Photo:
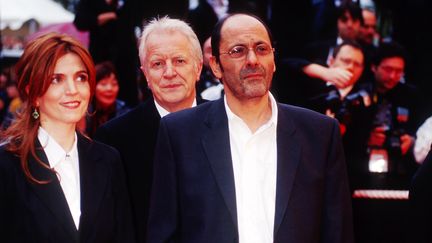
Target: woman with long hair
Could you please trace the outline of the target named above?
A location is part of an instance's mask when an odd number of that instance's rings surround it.
[[[23,105],[15,121],[1,136],[2,140],[0,147],[0,242],[133,242],[134,236],[131,223],[131,216],[122,167],[118,152],[110,147],[91,140],[77,132],[76,125],[85,114],[95,89],[95,72],[93,62],[87,50],[75,40],[65,35],[51,33],[40,37],[30,42],[26,47],[22,56],[16,66],[18,88]]]

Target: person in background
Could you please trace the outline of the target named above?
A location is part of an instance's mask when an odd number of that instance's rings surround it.
[[[375,55],[378,47],[380,43],[380,37],[377,31],[377,19],[376,14],[374,10],[367,8],[362,9],[363,22],[360,27],[357,36],[357,40],[362,47],[364,51],[365,55],[365,67],[366,67],[362,76],[362,81],[369,81],[373,79],[373,74],[370,67],[371,65],[372,59]]]
[[[308,82],[312,79],[321,80],[325,83],[333,84],[337,89],[343,89],[350,85],[349,83],[353,76],[351,72],[343,68],[337,67],[329,67],[329,61],[333,55],[334,48],[346,41],[356,41],[359,30],[363,22],[363,18],[361,12],[361,8],[355,3],[347,1],[337,8],[337,36],[333,38],[325,40],[316,40],[311,42],[304,46],[294,47],[302,51],[296,56],[286,57],[280,60],[279,65],[282,70],[288,70],[288,71],[276,73],[274,90],[276,95],[281,102],[294,104],[304,106],[305,102],[310,98],[307,93],[309,86],[314,85]]]
[[[376,28],[377,28],[377,20],[376,13],[371,9],[363,8],[365,9],[362,9],[363,22],[360,26],[357,37],[357,40],[363,45],[373,46],[377,46],[377,45],[376,41],[379,40],[379,35]]]
[[[6,116],[5,116],[0,128],[4,130],[5,129],[10,126],[10,125],[15,119],[16,115],[22,104],[22,102],[19,96],[19,92],[15,81],[10,80],[7,84],[6,90],[8,98],[10,102],[8,107]]]
[[[197,92],[199,92],[202,98],[206,100],[215,100],[221,98],[223,94],[223,85],[213,74],[211,70],[209,62],[211,55],[211,36],[203,43],[203,68],[200,79],[197,86]]]
[[[134,224],[136,230],[138,242],[146,242],[146,233],[149,203],[151,183],[153,175],[153,159],[160,119],[170,113],[193,107],[203,102],[196,92],[196,83],[200,76],[203,60],[201,47],[196,35],[189,25],[183,21],[166,17],[151,20],[144,28],[139,48],[140,52],[141,69],[145,76],[153,97],[148,99],[124,115],[107,122],[96,131],[95,138],[118,149],[121,155],[126,172],[127,181],[133,210]]]
[[[93,61],[88,51],[75,40],[65,35],[51,33],[37,38],[28,44],[16,66],[18,89],[23,102],[21,110],[13,124],[1,135],[0,160],[0,242],[135,242],[128,196],[119,154],[113,148],[91,140],[76,131],[76,125],[84,116],[95,89],[95,74]]]
[[[98,63],[95,67],[96,71],[96,86],[95,95],[86,118],[85,126],[85,130],[86,134],[92,137],[98,127],[99,127],[109,120],[113,118],[117,117],[125,113],[129,110],[124,101],[117,99],[118,94],[119,90],[119,85],[117,80],[116,75],[115,69],[111,62]]]
[[[9,101],[6,88],[7,84],[10,80],[10,79],[6,73],[6,72],[1,71],[3,72],[0,72],[0,123],[2,123],[6,115],[7,115],[8,107],[10,101]]]
[[[369,135],[368,144],[371,158],[379,156],[373,152],[376,151],[388,158],[391,171],[397,174],[402,174],[411,177],[417,167],[413,157],[412,150],[415,140],[415,132],[419,125],[419,116],[418,112],[421,93],[417,89],[414,85],[407,83],[403,78],[407,60],[406,50],[396,42],[391,42],[387,43],[381,43],[373,60],[371,68],[374,75],[373,83],[376,95],[374,104],[371,109],[371,115],[368,133]]]

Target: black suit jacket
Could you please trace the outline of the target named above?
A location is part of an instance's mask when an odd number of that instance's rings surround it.
[[[138,106],[124,115],[109,121],[97,130],[95,135],[95,139],[99,140],[116,148],[120,153],[126,173],[126,176],[132,209],[133,213],[134,223],[136,230],[138,242],[145,242],[150,193],[152,178],[154,151],[157,138],[157,133],[159,128],[160,116],[156,108],[153,98],[149,98]],[[199,104],[204,101],[197,98],[197,103]]]
[[[161,122],[154,164],[154,177],[151,200],[148,239],[148,243],[166,242],[211,243],[238,242],[237,216],[234,179],[231,156],[228,123],[223,99],[207,103],[195,108],[173,114],[163,118]],[[347,175],[338,125],[335,120],[304,109],[278,104],[277,147],[277,172],[274,232],[274,243],[290,242],[295,243],[313,243],[317,242],[346,243],[353,242],[351,209]]]
[[[431,151],[421,166],[414,177],[411,186],[409,193],[410,213],[411,221],[410,223],[411,227],[411,231],[410,238],[413,240],[410,242],[423,243],[427,243],[432,242],[432,236],[430,232],[432,225],[432,155]]]
[[[150,187],[152,179],[152,165],[155,143],[159,126],[160,116],[155,106],[153,99],[149,99],[124,115],[109,121],[98,129],[95,135],[95,139],[99,140],[116,148],[120,153],[126,173],[127,182],[133,214],[134,224],[136,228],[137,238],[138,242],[145,242],[145,233],[149,203]]]
[[[127,195],[125,180],[118,152],[112,148],[89,140],[80,135],[78,135],[78,146],[81,196],[81,215],[79,229],[78,231],[75,226],[66,200],[56,175],[36,162],[32,156],[29,160],[29,166],[33,176],[39,179],[50,180],[53,182],[43,185],[29,182],[22,171],[18,157],[5,150],[4,144],[0,149],[0,242],[51,242],[55,243],[80,242],[135,242],[128,196]],[[47,158],[43,150],[38,150],[38,155],[41,160],[48,165]],[[35,143],[40,147],[39,142]]]

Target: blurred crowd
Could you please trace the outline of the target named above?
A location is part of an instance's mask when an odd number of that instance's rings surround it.
[[[431,102],[423,98],[432,89],[427,74],[429,48],[426,23],[429,17],[425,11],[431,3],[425,1],[352,1],[331,0],[311,1],[298,1],[287,4],[283,1],[249,0],[220,1],[200,0],[191,5],[188,1],[159,1],[145,4],[138,1],[110,0],[89,1],[81,0],[76,7],[76,17],[74,23],[78,29],[90,31],[90,44],[89,49],[96,64],[104,65],[112,70],[112,74],[105,74],[105,79],[114,74],[115,84],[103,84],[112,97],[111,106],[122,104],[128,110],[152,95],[139,68],[137,44],[141,25],[153,17],[167,15],[184,19],[192,26],[200,41],[204,55],[204,65],[197,91],[204,99],[219,99],[223,94],[223,86],[212,74],[207,61],[211,55],[210,38],[214,24],[227,13],[238,12],[252,13],[267,21],[274,36],[278,68],[273,85],[273,93],[279,102],[303,106],[333,116],[339,120],[344,137],[348,160],[364,160],[372,156],[371,151],[389,144],[392,136],[398,137],[402,157],[410,157],[409,161],[421,163],[429,147],[429,137],[420,126],[431,114]],[[0,118],[3,128],[7,127],[20,104],[12,67],[2,67],[0,89]],[[91,111],[92,119],[87,116],[87,126],[81,126],[90,135],[105,121],[122,113],[113,108],[105,109],[101,114],[100,96],[96,95]],[[395,165],[387,165],[387,170],[397,170]],[[415,148],[416,137],[420,138]],[[387,117],[379,114],[388,112]]]

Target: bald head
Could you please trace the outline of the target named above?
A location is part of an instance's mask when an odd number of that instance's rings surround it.
[[[268,39],[271,44],[273,43],[273,39],[270,30],[266,24],[258,17],[253,15],[247,14],[232,14],[228,15],[217,23],[214,29],[211,40],[212,51],[212,55],[215,56],[217,61],[219,62],[220,48],[221,39],[233,33],[229,31],[233,29],[245,31],[254,29],[259,28],[265,31],[265,35]]]

